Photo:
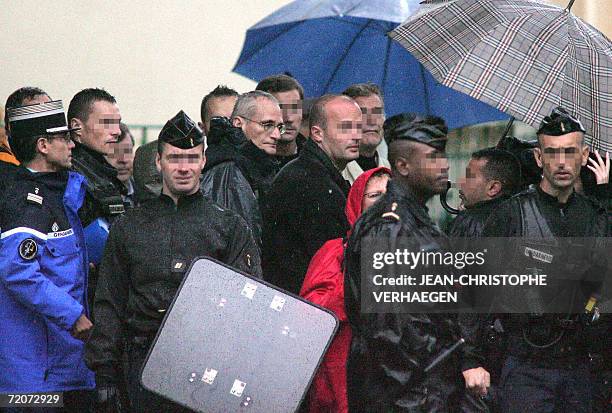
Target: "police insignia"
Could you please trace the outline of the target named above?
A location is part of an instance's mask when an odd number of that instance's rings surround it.
[[[38,247],[34,239],[29,238],[22,241],[19,245],[19,253],[21,257],[26,260],[31,260],[35,258],[37,254]]]

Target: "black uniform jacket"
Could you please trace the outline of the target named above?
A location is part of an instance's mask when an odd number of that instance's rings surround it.
[[[177,206],[170,197],[163,195],[130,211],[115,222],[111,229],[101,265],[95,300],[95,326],[86,350],[86,362],[97,374],[111,380],[116,379],[116,367],[121,358],[122,338],[137,336],[152,337],[157,331],[166,311],[171,303],[189,265],[195,257],[208,256],[238,269],[257,276],[261,276],[260,257],[251,232],[244,220],[233,212],[222,208],[204,198],[200,191],[192,195],[180,198]]]
[[[395,182],[391,181],[383,198],[364,213],[354,226],[345,254],[345,308],[352,329],[353,335],[347,366],[347,387],[350,411],[361,412],[383,412],[394,411],[417,412],[450,412],[457,411],[464,393],[462,389],[459,352],[454,353],[427,376],[420,371],[443,350],[459,339],[461,330],[454,314],[401,313],[399,306],[396,311],[388,313],[361,313],[361,302],[362,287],[360,259],[364,236],[376,237],[379,241],[387,240],[389,248],[404,239],[403,247],[409,246],[414,251],[443,251],[447,249],[448,240],[428,216],[426,208],[420,205],[412,195]]]
[[[342,176],[330,159],[312,140],[308,140],[298,158],[287,164],[277,175],[269,192],[261,204],[264,224],[263,239],[263,261],[264,279],[288,291],[298,294],[303,282],[310,260],[321,246],[328,240],[345,236],[349,228],[345,212],[345,207],[350,185]]]
[[[546,193],[539,186],[515,195],[493,212],[484,227],[483,237],[516,237],[534,239],[560,237],[590,237],[602,240],[610,236],[606,210],[597,201],[573,192],[566,203],[560,203],[558,199]],[[515,356],[527,358],[546,364],[558,360],[573,360],[586,358],[587,339],[588,331],[583,331],[578,325],[564,332],[562,338],[554,345],[547,348],[536,349],[523,339],[527,331],[533,331],[535,336],[540,332],[551,333],[550,338],[560,334],[562,329],[556,320],[561,316],[545,315],[540,321],[519,314],[505,316],[504,329],[509,332],[509,352]],[[602,253],[579,267],[585,275],[578,293],[577,303],[586,303],[586,298],[600,290],[609,257],[609,250],[607,259]],[[574,251],[565,251],[564,257],[573,256]],[[552,341],[543,335],[542,343]]]

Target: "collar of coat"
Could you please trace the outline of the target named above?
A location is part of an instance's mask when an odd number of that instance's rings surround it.
[[[309,161],[313,161],[322,165],[322,166],[339,186],[345,190],[345,194],[347,194],[350,187],[349,182],[345,180],[341,173],[335,166],[332,161],[322,149],[311,139],[307,139],[307,140],[298,159],[303,159]]]

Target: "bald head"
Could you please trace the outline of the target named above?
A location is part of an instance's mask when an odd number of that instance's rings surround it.
[[[362,135],[361,110],[355,101],[347,96],[337,95],[325,95],[316,101],[310,113],[310,125],[311,139],[328,155],[339,170],[343,170],[349,162],[359,157],[359,143]]]

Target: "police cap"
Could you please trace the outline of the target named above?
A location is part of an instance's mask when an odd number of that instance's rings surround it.
[[[545,117],[542,121],[537,132],[538,135],[559,136],[575,132],[580,132],[585,133],[586,131],[581,122],[567,111],[560,107],[556,107],[551,113],[551,115]]]
[[[448,129],[445,122],[442,118],[434,116],[423,116],[412,113],[403,113],[391,117],[386,120],[383,127],[385,140],[388,145],[397,140],[410,140],[426,144],[439,150],[444,152],[446,144]]]
[[[181,110],[171,119],[166,122],[159,135],[159,141],[166,143],[181,149],[190,149],[203,143],[203,139],[204,135],[197,125],[185,112]]]

